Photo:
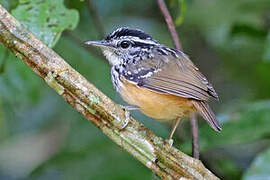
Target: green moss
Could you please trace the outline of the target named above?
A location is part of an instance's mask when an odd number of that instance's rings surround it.
[[[101,98],[98,96],[96,96],[92,94],[89,96],[88,97],[88,98],[91,102],[93,104],[99,104],[101,102]]]
[[[89,107],[87,107],[87,109],[91,114],[95,114],[96,112],[97,111]]]
[[[56,74],[54,74],[51,72],[49,72],[45,78],[44,78],[48,85],[54,89],[59,95],[62,95],[64,92],[64,87],[61,85],[55,80]]]

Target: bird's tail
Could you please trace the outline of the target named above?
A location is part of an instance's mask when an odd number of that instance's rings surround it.
[[[219,132],[219,131],[223,130],[222,129],[217,119],[216,118],[215,114],[213,112],[210,108],[208,104],[204,101],[193,101],[193,104],[200,114],[214,130]]]

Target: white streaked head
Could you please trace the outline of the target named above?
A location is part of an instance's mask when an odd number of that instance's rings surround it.
[[[142,31],[137,29],[133,29],[125,27],[122,27],[117,29],[108,35],[104,40],[98,41],[89,41],[85,43],[89,45],[94,45],[100,47],[102,50],[105,56],[111,65],[116,65],[124,62],[121,61],[127,60],[139,55],[144,51],[146,51],[152,48],[157,45],[159,45],[156,40],[155,40],[149,35]]]

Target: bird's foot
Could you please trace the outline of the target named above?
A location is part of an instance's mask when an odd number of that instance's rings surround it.
[[[167,139],[166,142],[168,145],[170,149],[173,145],[174,141],[171,137],[170,139]]]
[[[128,106],[120,105],[121,108],[124,109],[125,113],[125,118],[126,118],[124,123],[122,127],[121,126],[121,130],[125,129],[129,122],[130,118],[130,111],[134,110],[138,110],[140,108],[132,106]]]
[[[172,147],[174,142],[173,137],[174,133],[176,130],[177,126],[178,126],[181,119],[179,118],[178,118],[175,123],[172,130],[168,140],[165,141],[168,143],[170,149]]]

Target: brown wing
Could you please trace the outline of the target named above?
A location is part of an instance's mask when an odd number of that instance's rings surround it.
[[[218,99],[217,94],[211,84],[207,80],[200,72],[197,68],[186,55],[180,52],[177,52],[176,56],[170,55],[157,55],[154,59],[144,60],[135,66],[128,70],[132,72],[132,77],[126,76],[127,79],[131,81],[136,82],[138,86],[144,87],[157,92],[176,95],[177,96],[199,100],[208,100],[210,96]],[[139,67],[145,67],[137,72],[131,71],[137,69],[138,71]]]
[[[215,131],[221,131],[221,127],[214,114],[206,102],[209,98],[211,96],[218,99],[218,96],[211,84],[207,80],[199,70],[184,53],[178,52],[172,51],[171,55],[166,54],[162,54],[155,56],[155,58],[143,60],[132,66],[130,65],[127,70],[124,76],[128,80],[138,85],[138,86],[146,88],[156,92],[176,95],[177,96],[193,99],[192,102],[195,107],[201,115]]]

